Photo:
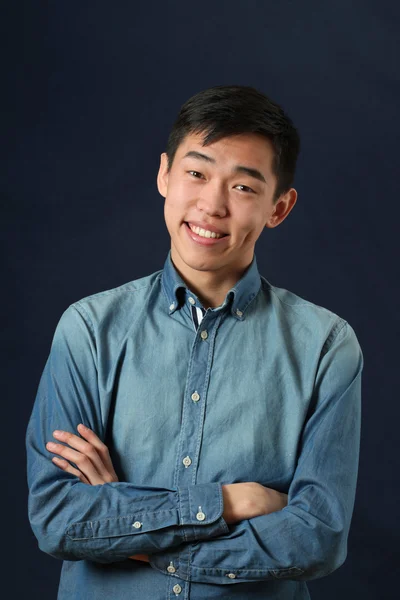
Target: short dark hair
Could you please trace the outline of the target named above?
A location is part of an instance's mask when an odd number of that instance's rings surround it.
[[[274,148],[273,171],[277,178],[277,185],[274,196],[274,203],[284,193],[289,190],[293,182],[298,154],[300,149],[300,140],[299,135],[291,120],[284,112],[282,108],[271,100],[264,94],[252,87],[231,85],[232,86],[216,86],[199,92],[184,103],[170,133],[167,144],[166,152],[168,160],[168,169],[171,168],[177,149],[187,135],[194,133],[204,133],[203,145],[205,146],[225,137],[246,133],[255,133],[263,135],[270,140]]]

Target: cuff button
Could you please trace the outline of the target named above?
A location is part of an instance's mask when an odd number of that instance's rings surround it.
[[[196,519],[199,521],[204,521],[206,517],[206,516],[201,510],[200,508],[199,511],[196,515]]]
[[[136,529],[140,529],[142,527],[142,523],[138,521],[135,522],[131,525]]]

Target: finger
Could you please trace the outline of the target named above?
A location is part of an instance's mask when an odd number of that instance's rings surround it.
[[[149,556],[147,555],[142,554],[139,554],[135,555],[128,557],[133,560],[138,560],[146,562],[149,562]]]
[[[76,435],[69,432],[63,431],[55,430],[52,435],[58,440],[68,444],[70,446],[89,459],[96,469],[98,474],[104,478],[103,483],[110,478],[110,474],[105,466],[101,457],[94,446]],[[72,458],[66,457],[76,463],[81,468],[77,461]]]
[[[89,484],[88,480],[82,472],[77,469],[76,469],[65,460],[57,457],[53,457],[52,461],[54,464],[65,472],[67,472],[79,478],[82,483]]]
[[[86,477],[92,485],[102,484],[104,481],[101,477],[96,468],[88,456],[69,447],[51,442],[46,444],[46,448],[53,453],[58,455],[67,460],[76,464],[78,468]]]
[[[117,482],[118,480],[109,453],[108,447],[104,443],[91,429],[82,424],[78,424],[77,428],[82,437],[83,437],[96,448],[96,449],[108,471],[114,475]]]

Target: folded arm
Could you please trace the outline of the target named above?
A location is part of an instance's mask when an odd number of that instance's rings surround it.
[[[70,307],[61,318],[55,333],[50,354],[42,376],[26,436],[28,462],[29,518],[41,549],[55,557],[68,560],[86,559],[106,563],[125,559],[134,554],[149,554],[173,548],[185,542],[205,539],[228,532],[228,528],[222,516],[223,502],[221,484],[213,483],[172,489],[138,486],[128,483],[113,481],[97,485],[88,485],[71,473],[59,469],[51,462],[46,443],[52,440],[54,430],[75,431],[78,423],[83,423],[104,437],[101,408],[98,390],[95,335],[86,321],[75,307]],[[199,517],[199,506],[203,514]]]
[[[51,442],[46,444],[46,448],[56,455],[51,459],[60,469],[75,476],[83,483],[90,485],[101,485],[118,481],[107,447],[93,431],[79,423],[77,429],[82,438],[70,432],[56,430],[52,433],[55,439],[63,444]],[[280,510],[287,504],[287,494],[281,493],[270,488],[266,488],[255,482],[247,482],[222,485],[223,505],[223,519],[228,524],[233,524],[246,519]],[[150,556],[141,554],[128,557],[148,562]]]
[[[354,503],[358,464],[360,428],[362,353],[354,332],[348,323],[330,336],[321,356],[308,418],[303,431],[297,467],[289,490],[287,506],[281,510],[240,522],[230,527],[230,532],[213,539],[189,544],[172,557],[180,578],[189,581],[216,584],[230,584],[278,579],[314,579],[328,574],[343,564],[347,551],[347,539]],[[164,572],[172,555],[161,553],[151,557],[151,565]]]

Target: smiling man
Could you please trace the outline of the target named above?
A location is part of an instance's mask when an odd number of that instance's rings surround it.
[[[158,182],[159,191],[165,198],[165,219],[171,238],[171,260],[189,287],[202,299],[204,308],[220,305],[229,289],[237,283],[253,260],[255,243],[265,227],[275,227],[287,216],[296,202],[297,194],[293,188],[289,189],[274,202],[278,177],[273,173],[274,150],[271,142],[259,133],[242,133],[216,140],[203,147],[204,133],[189,133],[177,148],[172,164],[167,152],[162,154]]]
[[[338,315],[272,284],[259,274],[253,248],[263,229],[277,227],[296,205],[297,193],[292,186],[299,147],[298,132],[280,107],[256,89],[240,86],[219,86],[199,93],[185,103],[173,127],[158,171],[158,188],[165,201],[165,219],[172,245],[162,271],[73,303],[61,317],[40,383],[27,434],[30,522],[42,550],[63,561],[58,598],[168,599],[180,597],[195,600],[213,598],[301,600],[309,597],[306,581],[327,575],[344,562],[354,501],[359,447],[362,353],[353,328]]]

